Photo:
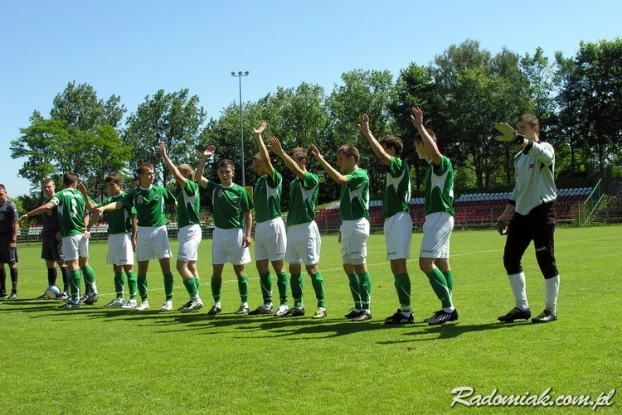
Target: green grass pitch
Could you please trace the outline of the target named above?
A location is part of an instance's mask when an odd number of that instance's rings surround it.
[[[351,299],[341,264],[336,236],[324,236],[320,266],[325,279],[328,317],[318,321],[311,319],[315,306],[310,279],[305,275],[307,317],[280,320],[272,316],[240,316],[233,314],[240,303],[230,264],[225,269],[222,303],[224,313],[210,318],[206,314],[212,302],[209,289],[211,240],[204,240],[200,247],[199,268],[203,283],[201,291],[206,308],[191,314],[157,312],[164,299],[162,279],[157,261],[151,261],[149,277],[151,311],[145,312],[104,308],[104,304],[114,298],[111,267],[105,264],[106,242],[90,243],[90,262],[96,273],[100,297],[98,304],[74,310],[58,310],[59,301],[34,299],[46,289],[46,274],[38,244],[19,245],[19,299],[0,301],[0,349],[2,353],[0,414],[360,414],[527,413],[589,413],[591,408],[575,406],[556,407],[506,406],[467,407],[459,404],[452,407],[452,388],[469,385],[480,395],[539,395],[549,388],[552,400],[559,395],[598,395],[618,388],[622,383],[622,360],[620,354],[622,271],[622,227],[559,228],[556,233],[556,253],[561,280],[557,323],[536,325],[524,322],[502,325],[495,318],[513,308],[513,298],[502,265],[503,238],[493,231],[455,231],[452,237],[451,262],[455,277],[454,301],[461,317],[457,323],[432,327],[421,322],[440,306],[417,262],[421,234],[414,234],[410,267],[416,324],[391,328],[382,323],[398,306],[392,275],[385,257],[383,235],[370,236],[368,263],[373,282],[372,303],[373,319],[359,324],[342,318],[351,306]],[[543,309],[543,283],[531,245],[523,260],[530,304],[535,315]],[[262,302],[254,262],[247,265],[251,291],[249,301],[252,309]],[[175,309],[187,301],[187,294],[176,271]],[[605,413],[619,413],[619,404],[612,398],[613,405],[598,410]]]

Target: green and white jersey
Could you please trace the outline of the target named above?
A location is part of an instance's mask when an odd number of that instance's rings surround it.
[[[365,170],[359,168],[344,177],[348,178],[348,184],[342,185],[340,199],[340,217],[341,221],[352,220],[363,218],[369,219],[369,179]]]
[[[255,185],[253,195],[253,201],[255,208],[255,218],[257,223],[260,223],[281,217],[281,209],[280,202],[282,190],[282,176],[278,171],[274,170],[272,176],[267,174],[259,177]]]
[[[76,189],[67,188],[55,193],[57,194],[49,201],[57,206],[60,223],[60,231],[61,237],[67,237],[82,234],[85,228],[84,219],[84,214],[86,206],[82,193]]]
[[[302,180],[297,177],[292,181],[290,189],[290,207],[287,219],[288,226],[296,225],[310,222],[315,219],[315,208],[317,201],[319,190],[319,180],[318,176],[307,171]]]
[[[424,180],[425,191],[424,210],[424,216],[436,212],[449,212],[452,216],[456,216],[453,208],[454,194],[453,190],[454,182],[454,171],[450,159],[442,154],[440,166],[436,166],[434,162],[430,161],[426,169]]]
[[[108,234],[112,235],[130,233],[132,232],[132,223],[131,216],[136,215],[136,211],[134,207],[129,207],[125,206],[121,209],[105,212],[108,223]],[[99,206],[104,206],[110,203],[115,203],[123,198],[127,194],[123,190],[118,196],[109,196],[100,203]]]
[[[245,225],[244,220],[244,214],[253,208],[253,203],[245,188],[235,183],[228,187],[224,187],[218,183],[208,181],[206,187],[207,191],[211,194],[215,227],[222,229],[244,229]]]
[[[192,180],[186,179],[186,183],[185,188],[182,188],[178,196],[178,205],[177,216],[178,228],[182,228],[191,225],[200,224],[200,219],[199,215],[200,211],[200,204],[199,185]]]
[[[166,225],[167,221],[165,213],[166,204],[173,204],[176,200],[170,191],[162,186],[153,185],[147,189],[139,187],[127,193],[121,200],[124,206],[129,208],[134,207],[136,210],[138,221],[138,226],[145,227],[156,227]]]
[[[409,167],[406,161],[396,157],[391,157],[390,166],[387,166],[387,172],[385,178],[385,189],[383,193],[383,214],[386,219],[400,212],[409,212],[409,203],[411,196],[411,186],[409,174]]]

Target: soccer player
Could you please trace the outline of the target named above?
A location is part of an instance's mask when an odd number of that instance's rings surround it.
[[[198,185],[194,180],[194,171],[190,165],[186,164],[175,166],[167,155],[165,144],[161,142],[159,148],[160,153],[177,183],[181,188],[177,199],[182,203],[178,203],[177,215],[179,247],[176,267],[182,278],[185,287],[190,297],[189,301],[177,310],[184,312],[198,310],[204,306],[199,296],[200,277],[197,268],[198,248],[202,238],[202,232],[200,224],[200,198]]]
[[[307,171],[307,153],[303,148],[299,147],[292,149],[289,155],[283,151],[280,141],[272,135],[270,139],[272,151],[280,157],[294,174],[296,179],[290,184],[290,207],[287,219],[287,243],[285,259],[289,264],[291,290],[295,305],[289,310],[281,309],[275,314],[279,317],[289,317],[304,316],[305,312],[303,301],[303,281],[301,273],[302,264],[304,264],[307,272],[311,279],[317,301],[317,308],[312,318],[319,319],[327,316],[326,310],[324,280],[318,266],[321,249],[321,238],[315,218],[315,210],[319,189],[319,180],[317,175]]]
[[[19,218],[16,205],[8,199],[7,192],[5,186],[0,183],[0,280],[0,297],[7,297],[5,264],[9,264],[9,269],[12,285],[11,293],[8,298],[11,299],[17,299],[18,274],[18,258],[16,246],[16,242],[19,231]]]
[[[61,272],[63,283],[63,290],[58,299],[66,301],[69,297],[69,270],[64,261],[60,232],[60,220],[57,208],[53,208],[42,215],[43,223],[43,228],[41,234],[42,245],[41,258],[45,260],[47,270],[48,286],[56,285],[57,275],[57,270],[56,265],[58,264]],[[55,182],[48,178],[43,181],[42,186],[45,197],[43,204],[47,203],[56,195]],[[47,294],[45,293],[38,298],[40,299],[48,299]]]
[[[133,269],[136,246],[137,224],[135,208],[124,208],[118,210],[108,211],[106,215],[108,223],[108,242],[106,263],[112,265],[114,275],[113,279],[116,294],[116,298],[105,305],[108,307],[120,307],[124,309],[132,309],[137,307],[136,297],[137,293],[137,277]],[[118,173],[110,173],[105,179],[105,185],[109,196],[100,203],[101,207],[116,202],[122,199],[126,194],[122,180]],[[129,293],[129,298],[127,302],[124,301],[125,274],[127,278]],[[77,188],[82,191],[89,206],[89,199],[86,195],[86,188],[80,183]],[[95,210],[98,205],[92,204],[88,207]]]
[[[385,319],[385,324],[405,324],[414,323],[414,318],[411,306],[411,283],[407,268],[407,261],[410,257],[412,229],[412,221],[409,208],[411,189],[408,163],[401,158],[403,147],[402,139],[389,134],[378,141],[370,130],[369,118],[367,114],[363,114],[361,123],[358,127],[370,144],[372,150],[387,168],[383,194],[384,233],[388,259],[394,278],[394,282],[400,306],[393,315]]]
[[[267,126],[264,121],[258,128],[254,129],[254,134],[259,150],[253,160],[253,166],[255,173],[259,176],[253,191],[253,202],[255,209],[255,260],[260,279],[260,287],[263,299],[263,304],[248,313],[252,315],[257,314],[274,314],[274,308],[272,301],[272,278],[269,266],[270,262],[277,277],[277,285],[279,293],[279,306],[277,313],[282,314],[288,310],[288,286],[287,273],[284,267],[284,262],[287,239],[284,221],[282,219],[280,202],[282,191],[282,176],[272,165],[268,151],[261,135]]]
[[[433,290],[441,303],[441,309],[437,311],[429,318],[424,320],[430,325],[438,325],[458,320],[458,313],[453,303],[453,275],[449,261],[450,251],[450,238],[453,230],[455,212],[453,208],[453,199],[454,172],[450,159],[442,154],[438,148],[434,131],[425,128],[423,122],[423,111],[418,107],[413,107],[412,111],[411,120],[418,132],[414,140],[415,148],[420,159],[424,159],[428,163],[424,178],[425,193],[424,202],[424,209],[425,221],[423,227],[424,234],[420,249],[419,264],[420,269],[425,273]]]
[[[542,313],[532,319],[532,323],[547,323],[557,320],[556,308],[559,291],[560,278],[554,254],[555,213],[554,206],[557,195],[557,191],[554,179],[555,153],[553,145],[539,140],[539,120],[534,114],[522,114],[516,122],[517,135],[507,123],[505,128],[496,126],[504,135],[496,138],[501,141],[511,142],[522,148],[514,157],[516,183],[509,201],[498,220],[498,226],[501,233],[507,229],[507,237],[504,250],[503,260],[515,301],[515,307],[508,313],[497,318],[502,322],[513,322],[514,320],[531,318],[531,313],[527,299],[525,276],[521,263],[523,255],[529,245],[533,241],[537,261],[544,279],[545,308]],[[512,219],[508,226],[509,215],[514,212]]]
[[[82,299],[85,304],[92,304],[96,302],[98,296],[95,281],[95,273],[88,263],[88,241],[90,237],[90,227],[86,225],[85,220],[89,216],[82,214],[87,208],[85,200],[81,192],[77,190],[78,176],[73,172],[66,172],[63,176],[63,183],[65,188],[55,194],[49,202],[21,216],[20,221],[36,215],[43,214],[57,207],[59,213],[63,255],[65,262],[69,268],[70,276],[70,298],[65,305],[58,307],[64,309],[78,309]],[[80,285],[83,274],[85,279],[85,285],[90,289],[86,299],[80,297]],[[96,211],[91,223],[96,223],[100,213]]]
[[[251,245],[252,217],[251,211],[253,203],[245,188],[233,182],[234,172],[234,165],[232,161],[227,159],[220,160],[216,167],[220,183],[216,183],[204,177],[203,174],[206,161],[214,155],[215,147],[211,144],[204,152],[195,173],[195,180],[211,195],[215,227],[213,235],[212,252],[212,259],[213,271],[211,279],[211,288],[214,304],[208,312],[208,315],[216,315],[222,311],[221,301],[222,275],[224,264],[228,262],[232,263],[237,280],[241,303],[235,314],[245,314],[249,313],[248,298],[248,278],[245,272],[245,265],[251,261],[249,246]]]
[[[136,209],[138,224],[136,242],[137,248],[136,257],[138,264],[137,284],[141,301],[134,310],[141,311],[149,310],[148,293],[148,280],[147,275],[150,259],[158,259],[164,282],[165,302],[159,311],[168,312],[173,310],[173,297],[174,279],[170,267],[170,260],[172,254],[170,249],[166,225],[167,221],[165,210],[167,204],[176,205],[176,200],[170,191],[163,187],[154,184],[154,170],[153,165],[146,163],[141,163],[138,169],[139,187],[125,194],[121,199],[98,208],[99,215],[106,211],[120,209],[124,207]]]
[[[369,203],[369,179],[366,172],[358,166],[360,155],[356,147],[347,144],[341,146],[337,151],[337,164],[339,171],[332,167],[322,156],[316,146],[312,145],[311,153],[329,175],[336,183],[341,184],[341,189],[339,213],[342,221],[339,238],[343,268],[349,280],[349,285],[354,302],[354,307],[344,316],[352,321],[363,321],[373,318],[370,309],[372,280],[367,268],[366,259],[367,253],[366,244],[370,231],[368,203]]]

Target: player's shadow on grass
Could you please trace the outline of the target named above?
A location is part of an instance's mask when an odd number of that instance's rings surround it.
[[[271,332],[272,336],[288,338],[292,340],[307,340],[321,338],[333,338],[363,332],[382,329],[386,328],[383,322],[374,321],[356,322],[346,320],[326,319],[313,319],[312,318],[291,318],[277,319],[261,322],[258,328],[262,331],[267,331]]]
[[[495,322],[491,321],[490,323],[476,324],[465,324],[461,323],[430,326],[427,324],[423,330],[419,329],[401,333],[402,336],[424,336],[413,340],[417,341],[432,341],[455,338],[465,333],[473,333],[481,331],[487,331],[501,329],[508,329],[533,326],[533,324],[524,322],[506,323]],[[380,342],[380,344],[388,344],[408,342],[413,341],[401,338],[394,341]],[[412,327],[413,326],[400,326],[401,328]]]
[[[39,313],[43,311],[57,310],[61,312],[64,310],[59,310],[59,307],[65,303],[61,301],[50,300],[31,298],[33,299],[21,299],[19,298],[14,300],[8,300],[0,301],[0,310],[25,312],[30,313]],[[47,313],[42,315],[32,317],[35,318],[48,317]],[[66,310],[69,312],[73,312],[78,310]]]

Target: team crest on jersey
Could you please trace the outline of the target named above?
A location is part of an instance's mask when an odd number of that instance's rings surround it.
[[[136,201],[138,205],[139,205],[143,204],[143,199],[142,195],[138,195]]]
[[[0,221],[4,220],[4,217],[5,219],[4,213],[0,213]]]
[[[220,198],[224,195],[224,193],[222,189],[220,189],[217,196]]]

